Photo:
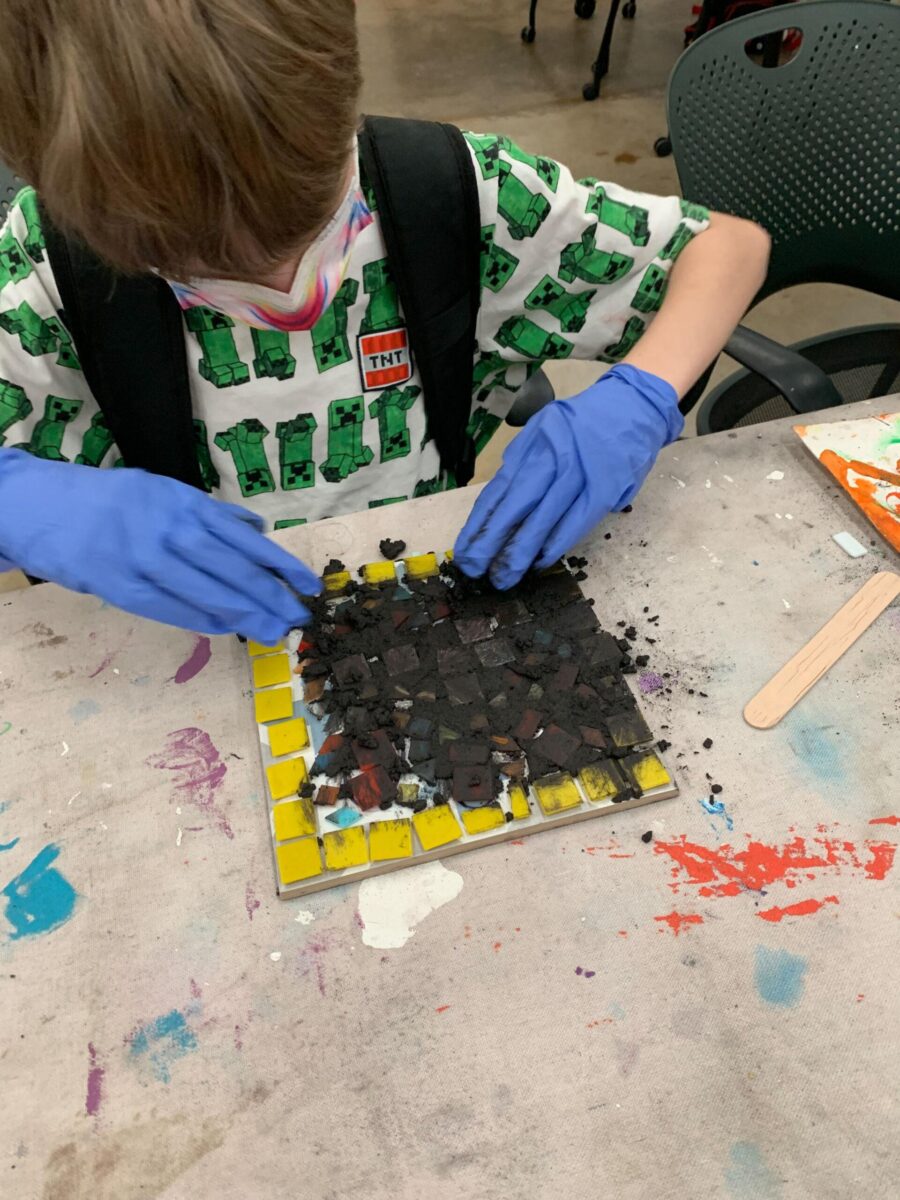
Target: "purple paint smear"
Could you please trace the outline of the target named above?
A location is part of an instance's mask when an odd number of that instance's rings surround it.
[[[596,971],[585,969],[580,966],[575,968],[575,974],[583,977],[587,979],[595,977]]]
[[[252,884],[247,882],[245,892],[245,906],[249,920],[252,922],[254,912],[259,909],[261,904],[260,900],[256,896]]]
[[[85,1110],[88,1116],[96,1116],[99,1111],[102,1099],[102,1083],[105,1073],[104,1068],[97,1065],[97,1055],[93,1043],[88,1043],[88,1049],[90,1066],[88,1071]]]
[[[145,760],[147,765],[156,769],[173,771],[174,783],[173,797],[177,802],[191,804],[200,809],[229,839],[233,839],[234,833],[225,814],[216,804],[217,794],[228,770],[207,733],[195,726],[169,732],[164,751]]]
[[[641,673],[638,680],[640,689],[645,695],[662,689],[664,686],[664,679],[658,674],[651,671],[646,671]]]
[[[192,654],[178,667],[173,681],[177,684],[184,684],[200,673],[209,662],[211,658],[211,643],[209,637],[199,635],[196,640]]]

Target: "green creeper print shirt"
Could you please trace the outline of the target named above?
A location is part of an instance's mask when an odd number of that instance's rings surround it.
[[[333,303],[312,330],[288,334],[250,329],[206,307],[184,313],[197,453],[206,487],[214,496],[250,507],[276,528],[427,494],[447,487],[433,442],[426,440],[421,386],[409,345],[377,218],[357,239],[345,279]],[[467,134],[478,183],[481,214],[481,299],[474,364],[470,431],[480,451],[505,417],[521,384],[544,360],[571,357],[614,363],[634,345],[661,304],[670,268],[685,244],[709,222],[706,210],[679,200],[636,193],[592,179],[576,181],[566,168],[547,158],[529,155],[503,136]],[[44,249],[34,191],[26,188],[17,198],[0,235],[0,446],[24,448],[40,457],[106,468],[124,465],[80,370],[77,353],[61,315],[58,291]]]

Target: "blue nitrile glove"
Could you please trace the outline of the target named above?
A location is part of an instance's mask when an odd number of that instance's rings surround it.
[[[608,512],[624,508],[638,491],[662,447],[678,437],[684,425],[675,390],[664,379],[622,363],[574,398],[553,401],[534,415],[505,451],[501,468],[483,490],[457,540],[453,560],[465,574],[475,577],[487,574],[497,588],[511,588],[531,566],[548,567],[587,534]]]
[[[28,452],[0,449],[0,560],[75,591],[91,593],[127,611],[197,632],[217,634],[236,632],[269,645],[279,640],[291,627],[305,623],[310,614],[289,587],[307,595],[319,594],[322,584],[308,568],[261,533],[262,521],[241,507],[219,502],[198,490],[171,479],[128,468],[101,470],[91,467],[38,459]]]

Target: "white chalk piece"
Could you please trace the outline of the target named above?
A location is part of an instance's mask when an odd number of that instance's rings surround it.
[[[798,702],[875,620],[891,602],[900,595],[900,575],[890,572],[880,572],[870,578],[830,619],[822,628],[746,705],[743,715],[748,724],[757,729],[772,728]]]
[[[766,480],[775,481],[780,481],[784,479],[784,472],[778,470],[774,470],[766,476]]]
[[[868,553],[867,549],[849,532],[844,531],[832,535],[833,539],[838,545],[842,549],[850,556],[854,558],[861,557]]]

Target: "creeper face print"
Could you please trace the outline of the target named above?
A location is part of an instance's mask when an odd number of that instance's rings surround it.
[[[81,451],[75,458],[75,464],[99,467],[114,443],[113,437],[101,412],[96,412],[92,418],[88,429],[83,435]]]
[[[232,455],[242,496],[248,498],[267,492],[275,492],[275,482],[269,466],[263,441],[270,431],[256,418],[247,418],[215,436],[215,446]]]
[[[0,288],[4,287],[11,282],[19,283],[31,273],[33,268],[23,248],[14,236],[8,227],[0,239]]]
[[[501,161],[499,167],[498,211],[505,221],[510,235],[515,240],[521,240],[534,236],[552,209],[550,203],[544,196],[531,192],[515,175],[508,163]]]
[[[79,370],[80,364],[67,328],[58,317],[41,318],[27,302],[22,302],[17,308],[0,312],[0,327],[8,333],[17,335],[24,351],[35,357],[58,352],[57,364]]]
[[[31,415],[33,408],[23,388],[6,380],[0,379],[0,446],[4,445],[6,432],[13,425]]]
[[[579,242],[571,243],[564,248],[561,254],[558,274],[563,281],[570,283],[578,278],[592,284],[608,284],[615,283],[629,272],[633,265],[633,259],[616,251],[610,252],[598,249],[596,245],[595,227],[592,226],[585,230]]]
[[[328,457],[319,469],[327,482],[334,483],[341,482],[361,467],[369,464],[373,457],[373,451],[362,444],[363,424],[365,414],[363,396],[332,401],[328,408]]]
[[[506,155],[518,162],[531,167],[549,190],[555,194],[560,176],[560,168],[558,164],[543,156],[535,156],[527,153],[505,136],[500,136],[498,140],[500,146]]]
[[[253,362],[254,371],[257,378],[273,378],[284,380],[292,378],[296,368],[296,359],[290,352],[290,341],[288,333],[274,330],[263,330],[252,327],[251,332],[255,355]]]
[[[586,321],[591,299],[596,295],[596,289],[570,294],[564,287],[546,274],[525,299],[525,308],[548,311],[558,319],[563,332],[580,332]]]
[[[248,367],[239,358],[231,329],[235,322],[227,315],[205,306],[197,306],[185,310],[183,316],[188,330],[196,336],[202,351],[198,366],[200,376],[219,389],[248,382],[250,375]]]
[[[279,443],[279,459],[281,488],[286,491],[304,489],[315,485],[315,464],[313,460],[313,436],[318,424],[312,413],[299,414],[287,422],[279,422],[276,426],[276,437]]]
[[[83,401],[79,399],[67,399],[50,394],[46,397],[43,417],[36,423],[29,442],[20,444],[15,448],[27,450],[37,457],[49,460],[65,462],[70,461],[60,452],[66,428],[77,416],[83,405]]]
[[[709,216],[709,212],[704,206],[682,199],[679,202],[682,215],[686,218],[702,222],[708,221]]]
[[[202,419],[194,418],[193,425],[195,450],[204,488],[208,493],[220,486],[220,476],[213,463],[208,443],[207,428],[206,424]]]
[[[421,389],[417,385],[403,388],[391,388],[382,393],[369,404],[369,415],[378,419],[380,450],[380,461],[384,462],[408,456],[411,449],[411,444],[407,418],[407,413],[421,393]]]
[[[359,281],[349,278],[343,281],[331,304],[322,315],[311,330],[313,354],[318,372],[321,373],[349,361],[352,357],[349,339],[347,335],[348,311],[356,301],[359,288]]]
[[[392,497],[368,501],[368,508],[370,509],[382,507],[401,502],[406,501],[408,497],[405,495]]]
[[[484,408],[474,410],[467,426],[467,434],[473,441],[476,454],[480,454],[492,437],[502,422],[502,418]]]
[[[481,285],[495,293],[500,292],[512,276],[519,264],[519,259],[494,242],[495,225],[488,225],[481,228],[480,256]]]
[[[34,187],[26,187],[20,191],[13,203],[18,205],[26,224],[26,235],[23,242],[24,248],[33,262],[40,262],[44,261],[45,240],[41,226],[36,193]]]
[[[625,356],[639,340],[646,328],[646,324],[640,317],[631,316],[626,323],[619,341],[606,346],[603,351],[598,357],[598,361],[606,361],[615,362]]]
[[[365,264],[363,271],[363,289],[369,300],[364,318],[360,327],[361,334],[391,330],[402,324],[397,295],[390,273],[387,258]]]
[[[539,326],[526,318],[513,317],[506,320],[495,335],[495,339],[501,346],[515,351],[524,357],[540,360],[568,358],[574,348],[573,343],[554,333],[549,333]]]
[[[449,479],[439,475],[427,480],[420,480],[415,484],[412,497],[417,498],[438,493],[447,490],[449,486],[452,486]]]
[[[500,161],[500,148],[499,139],[494,136],[481,136],[467,133],[466,140],[473,149],[483,179],[488,180],[498,177]]]
[[[658,257],[662,260],[674,260],[695,235],[688,225],[681,223],[659,252]]]
[[[640,312],[649,313],[657,311],[663,299],[667,286],[668,276],[664,269],[655,264],[651,264],[643,274],[637,290],[631,302],[631,306]]]
[[[609,197],[604,187],[598,184],[586,203],[586,212],[597,217],[599,222],[627,236],[633,245],[642,246],[648,245],[650,234],[648,210],[638,205],[629,205]]]

